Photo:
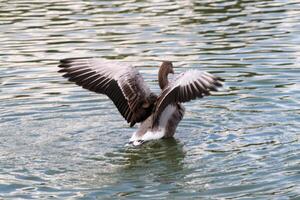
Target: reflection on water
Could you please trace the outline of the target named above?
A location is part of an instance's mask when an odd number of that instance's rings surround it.
[[[174,139],[165,139],[157,142],[151,142],[147,143],[141,148],[129,148],[124,150],[123,155],[124,162],[122,163],[123,167],[118,171],[118,176],[121,177],[122,181],[118,181],[117,184],[122,184],[123,180],[132,182],[138,184],[139,191],[142,191],[143,195],[155,196],[157,192],[146,183],[150,181],[156,184],[164,185],[167,187],[161,189],[168,191],[177,189],[177,183],[180,182],[184,175],[184,161],[185,153],[183,149],[183,145],[178,141]],[[127,194],[120,191],[117,191],[116,195],[129,196],[133,194],[131,193]],[[112,160],[116,161],[115,157],[111,156]],[[144,182],[146,178],[147,182]]]
[[[47,1],[30,2],[14,0],[10,1],[5,0],[0,2],[0,158],[0,199],[54,199],[76,198],[81,199],[141,198],[156,199],[220,198],[283,199],[298,198],[300,189],[299,166],[299,123],[300,119],[299,44],[300,3],[296,0],[230,1],[221,0],[215,1],[170,1],[166,0],[150,1]],[[205,70],[224,78],[226,82],[224,89],[208,98],[187,103],[185,116],[176,133],[176,139],[149,143],[142,148],[128,149],[124,147],[134,130],[129,128],[110,101],[106,97],[88,92],[64,80],[57,72],[58,59],[80,56],[93,56],[117,60],[137,66],[154,92],[159,92],[157,85],[157,67],[161,60],[172,60],[178,73],[188,69]]]
[[[141,177],[145,176],[155,181],[163,184],[172,183],[179,181],[183,176],[183,160],[185,156],[182,144],[174,139],[166,139],[156,142],[151,142],[147,144],[143,147],[139,149],[130,149],[126,150],[124,157],[126,161],[125,163],[125,167],[123,172],[125,176],[133,180],[137,177]]]

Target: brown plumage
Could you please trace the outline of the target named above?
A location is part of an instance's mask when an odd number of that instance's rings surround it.
[[[134,145],[138,145],[142,143],[137,141],[143,141],[165,137],[173,137],[177,126],[183,117],[184,113],[184,107],[180,104],[194,99],[209,95],[211,91],[216,91],[218,87],[222,86],[221,79],[208,73],[195,70],[191,70],[180,74],[173,80],[169,83],[168,76],[169,73],[174,73],[172,62],[168,61],[164,61],[160,67],[158,75],[158,79],[159,85],[162,91],[158,96],[151,91],[138,71],[133,67],[123,63],[115,62],[94,58],[71,58],[61,60],[59,67],[63,69],[58,71],[65,74],[62,76],[84,88],[94,92],[107,95],[113,102],[121,114],[132,127],[135,123],[142,122],[139,130],[132,136],[131,141]]]
[[[94,92],[107,95],[115,104],[121,114],[132,127],[135,123],[143,121],[150,115],[157,97],[154,93],[152,93],[144,81],[142,77],[136,69],[128,65],[91,58],[70,58],[61,60],[58,67],[63,68],[58,72],[64,73],[63,77],[68,78],[69,81],[74,82],[78,85],[84,88]]]

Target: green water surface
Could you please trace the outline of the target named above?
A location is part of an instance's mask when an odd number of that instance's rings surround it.
[[[300,199],[300,25],[300,0],[230,0],[185,0],[179,1],[157,0],[153,1],[133,0],[108,1],[52,0],[45,1],[1,0],[0,5],[0,199],[197,199]],[[161,60],[173,60],[177,74],[189,69],[205,70],[226,79],[224,88],[212,96],[185,104],[187,113],[178,128],[174,139],[153,142],[137,149],[124,148],[135,128],[129,128],[113,104],[105,96],[86,91],[62,78],[57,72],[60,58],[92,56],[129,63],[138,68],[153,91],[158,93],[157,72]]]

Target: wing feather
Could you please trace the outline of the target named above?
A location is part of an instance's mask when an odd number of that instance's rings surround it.
[[[210,95],[210,91],[217,91],[217,88],[222,86],[222,79],[211,74],[206,72],[202,72],[197,70],[189,70],[189,71],[179,74],[161,93],[158,98],[154,114],[154,122],[158,122],[160,115],[169,104],[180,102],[183,103],[197,98],[201,98],[205,96]]]
[[[147,118],[151,113],[151,109],[146,109],[141,106],[148,101],[149,96],[151,95],[156,97],[145,83],[143,78],[135,68],[129,65],[93,58],[68,58],[60,61],[60,68],[59,72],[64,73],[62,77],[68,78],[69,81],[74,82],[78,85],[84,88],[94,92],[107,95],[114,103],[121,114],[131,126],[138,122],[140,122]]]

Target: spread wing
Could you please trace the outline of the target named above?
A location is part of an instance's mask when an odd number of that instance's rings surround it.
[[[68,78],[69,81],[74,82],[78,85],[84,88],[94,92],[107,95],[111,99],[118,109],[121,114],[132,127],[137,122],[143,121],[145,119],[151,114],[151,101],[149,104],[149,97],[154,95],[144,81],[143,77],[139,74],[138,70],[131,66],[126,64],[94,58],[70,58],[61,60],[58,67],[63,68],[58,71],[64,73],[62,77]]]
[[[155,110],[154,117],[154,122],[157,122],[161,114],[168,105],[173,103],[182,102],[187,102],[197,98],[201,98],[205,96],[210,95],[210,91],[217,91],[217,88],[222,86],[222,79],[211,74],[206,72],[202,72],[197,70],[189,70],[189,71],[179,74],[161,93],[158,98]]]

